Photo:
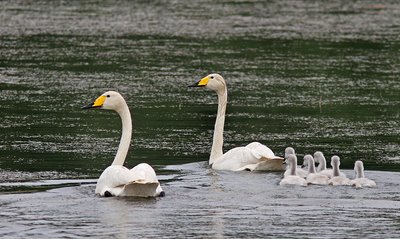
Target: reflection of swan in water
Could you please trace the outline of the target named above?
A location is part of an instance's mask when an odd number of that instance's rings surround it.
[[[315,167],[314,158],[310,155],[309,154],[304,156],[304,161],[306,166],[307,164],[308,168],[308,174],[306,180],[308,184],[325,185],[327,185],[329,180],[329,177],[320,173],[316,172]]]
[[[301,177],[300,177],[296,174],[297,168],[297,159],[295,155],[291,154],[292,155],[289,155],[287,160],[290,165],[290,175],[286,175],[280,182],[280,185],[296,185],[307,186],[307,183],[305,179]]]
[[[284,172],[284,176],[287,176],[291,174],[291,167],[289,163],[288,162],[288,156],[291,155],[296,155],[295,152],[294,148],[290,147],[287,147],[285,150],[285,163],[287,164],[285,174]],[[305,178],[307,176],[308,172],[308,171],[303,169],[303,168],[296,165],[297,169],[296,170],[296,175],[301,176],[299,177]],[[304,163],[303,161],[303,165],[304,167]]]
[[[339,185],[350,185],[350,181],[347,177],[340,175],[340,168],[339,170],[340,163],[340,159],[339,157],[335,155],[336,156],[332,156],[331,161],[331,165],[333,169],[333,177],[329,180],[329,184],[336,186]]]
[[[97,182],[95,193],[104,196],[135,196],[144,197],[163,196],[164,193],[160,185],[155,172],[151,166],[145,163],[141,163],[130,170],[123,166],[130,145],[132,130],[132,123],[129,109],[125,101],[121,95],[114,91],[108,91],[99,97],[90,105],[83,107],[85,109],[94,108],[114,110],[118,113],[122,121],[122,136],[117,153],[111,166],[107,167],[103,172]]]
[[[283,158],[275,156],[271,149],[264,145],[257,142],[251,143],[244,147],[237,147],[230,150],[224,154],[222,149],[223,145],[223,135],[225,116],[227,101],[227,90],[226,83],[222,76],[218,74],[210,74],[189,87],[205,87],[215,91],[218,96],[218,108],[214,131],[213,142],[209,160],[209,164],[212,165],[212,168],[218,170],[229,170],[233,171],[250,170],[250,171],[257,170],[268,170],[279,171],[283,170]]]
[[[355,186],[356,188],[367,187],[375,187],[376,185],[376,183],[374,181],[364,177],[364,169],[363,162],[359,160],[355,162],[354,169],[356,176],[356,178],[350,181],[351,185]]]
[[[333,176],[333,169],[327,169],[326,166],[326,161],[325,157],[321,151],[316,151],[314,154],[314,156],[315,162],[319,163],[316,171],[321,174],[328,176],[330,178],[334,177]],[[340,174],[342,177],[346,177],[346,175],[344,173],[340,172]]]

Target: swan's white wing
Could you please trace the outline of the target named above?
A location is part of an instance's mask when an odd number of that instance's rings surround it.
[[[99,178],[97,182],[95,193],[104,196],[105,191],[108,191],[114,195],[118,195],[123,188],[124,185],[134,180],[134,176],[131,172],[130,170],[123,166],[117,165],[111,165],[105,169]]]
[[[252,150],[254,155],[256,155],[260,158],[262,157],[266,159],[278,159],[283,160],[283,158],[276,156],[270,148],[258,142],[253,142],[245,146],[247,148]]]
[[[153,168],[149,164],[145,163],[141,163],[130,170],[134,175],[135,181],[125,186],[123,194],[126,196],[140,196],[144,197],[155,196],[159,196],[162,191],[163,191],[158,180],[155,172]]]
[[[149,197],[158,196],[162,191],[161,187],[157,179],[156,173],[152,167],[147,164],[143,163],[138,165],[130,170],[123,166],[116,165],[112,165],[105,169],[99,179],[96,186],[96,192],[102,196],[103,196],[107,190],[111,195],[116,196],[130,196]]]
[[[243,147],[237,147],[232,149],[228,151],[219,158],[213,163],[212,168],[218,170],[229,170],[233,171],[250,170],[250,171],[257,170],[283,170],[283,158],[276,157],[269,148],[259,143],[255,142]]]
[[[156,174],[154,170],[149,164],[145,163],[140,163],[142,164],[139,164],[130,170],[133,175],[134,175],[134,179],[135,181],[154,182],[158,182],[158,180]]]
[[[232,149],[228,151],[219,158],[212,164],[212,168],[218,170],[230,170],[235,171],[241,168],[250,164],[256,164],[261,161],[259,156],[258,158],[259,155],[255,155],[251,149],[244,147],[238,147]]]

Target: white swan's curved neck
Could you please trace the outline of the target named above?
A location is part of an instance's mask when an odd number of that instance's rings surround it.
[[[223,134],[225,117],[227,101],[227,91],[226,86],[223,90],[217,91],[218,99],[218,108],[216,120],[214,129],[213,142],[210,155],[209,162],[210,166],[212,164],[219,158],[223,155]]]
[[[125,103],[120,109],[116,110],[119,115],[120,115],[122,122],[122,134],[118,150],[113,162],[112,161],[112,165],[123,165],[130,146],[132,131],[132,122],[130,112],[128,107]]]

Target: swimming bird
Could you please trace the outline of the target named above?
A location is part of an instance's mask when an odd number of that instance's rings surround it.
[[[306,166],[307,164],[308,168],[308,174],[306,178],[307,183],[310,184],[323,185],[327,185],[329,180],[329,177],[323,174],[316,172],[315,168],[315,164],[313,156],[309,154],[308,154],[304,156],[304,161]]]
[[[285,149],[284,156],[286,160],[287,158],[290,154],[296,155],[295,151],[293,147],[286,147]]]
[[[95,193],[101,196],[130,196],[147,197],[164,196],[165,194],[161,187],[154,170],[151,166],[146,163],[142,163],[129,170],[129,169],[123,166],[131,142],[132,126],[131,114],[125,100],[118,92],[112,91],[107,91],[96,99],[94,102],[82,108],[85,109],[104,109],[117,111],[122,121],[122,135],[117,153],[111,165],[103,171],[97,182]]]
[[[332,185],[336,186],[339,185],[350,185],[350,181],[347,177],[343,176],[340,175],[340,168],[339,170],[340,163],[340,159],[338,156],[334,155],[331,159],[331,165],[333,169],[333,177],[329,179],[329,184]]]
[[[326,160],[324,154],[320,151],[316,151],[314,154],[314,156],[315,162],[319,163],[316,171],[321,174],[328,176],[330,178],[334,177],[333,176],[333,169],[327,169],[326,166]],[[340,172],[340,174],[342,177],[346,177],[346,175],[344,173]]]
[[[297,158],[295,155],[291,154],[290,154],[287,159],[289,164],[290,164],[290,174],[285,176],[284,177],[280,182],[279,184],[282,185],[294,185],[307,186],[307,183],[305,179],[301,177],[296,174],[297,167]]]
[[[363,162],[359,160],[355,162],[354,169],[356,176],[356,178],[350,181],[351,185],[355,186],[356,188],[369,187],[375,187],[376,185],[376,183],[374,181],[364,177],[364,169]]]
[[[223,154],[223,134],[227,101],[227,87],[224,78],[218,74],[210,74],[189,87],[204,87],[216,92],[218,97],[218,107],[216,120],[214,130],[213,141],[209,159],[209,163],[214,170],[229,170],[233,171],[250,170],[250,171],[257,170],[263,170],[282,171],[284,168],[283,161],[284,159],[275,155],[271,149],[264,145],[258,142],[249,143],[247,146],[234,148]]]
[[[286,170],[284,174],[284,176],[290,175],[291,173],[291,167],[289,163],[288,162],[288,156],[291,155],[296,155],[295,152],[294,148],[290,147],[286,147],[288,148],[285,148],[285,160],[287,167],[286,165]],[[300,167],[296,165],[297,169],[296,170],[296,175],[300,176],[300,177],[304,178],[308,175],[308,171],[303,169],[301,165]],[[304,163],[303,161],[303,165],[304,167]]]

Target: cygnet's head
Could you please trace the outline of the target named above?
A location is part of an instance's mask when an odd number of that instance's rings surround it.
[[[285,156],[284,157],[286,158],[291,154],[295,155],[295,151],[293,147],[287,147],[285,150],[284,154]]]
[[[322,162],[322,160],[326,161],[326,160],[322,152],[320,151],[316,151],[314,154],[314,156],[315,162],[320,163]]]
[[[314,164],[314,157],[313,159],[312,155],[308,154],[303,157],[304,162],[303,160],[303,166],[307,166],[311,164]]]
[[[224,79],[221,75],[214,73],[215,74],[210,74],[207,76],[203,78],[194,84],[189,86],[190,87],[205,87],[212,90],[217,91],[218,91],[222,90],[226,88],[226,83]]]
[[[118,92],[112,91],[107,91],[96,99],[94,102],[88,105],[83,107],[83,109],[88,109],[95,108],[113,110],[117,111],[121,108],[126,105],[126,103],[124,99]]]
[[[337,156],[335,155],[331,157],[331,166],[333,167],[337,167],[335,166],[339,167],[340,165],[340,158]]]

